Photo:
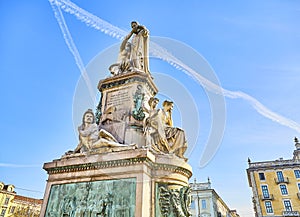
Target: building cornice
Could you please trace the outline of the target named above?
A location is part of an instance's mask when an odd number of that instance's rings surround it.
[[[253,162],[249,163],[249,169],[248,167],[247,171],[254,171],[264,169],[262,170],[273,169],[292,168],[298,167],[298,169],[300,165],[300,161],[291,159],[287,160],[283,160],[282,159],[273,161],[257,162]]]

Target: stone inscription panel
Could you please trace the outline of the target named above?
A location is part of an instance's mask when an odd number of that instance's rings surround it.
[[[64,184],[56,185],[52,185],[51,188],[46,210],[45,217],[111,217],[135,217],[136,191],[136,178],[129,178],[131,179],[107,180]]]
[[[130,96],[130,92],[128,88],[123,88],[125,89],[120,89],[113,91],[107,92],[106,104],[106,108],[112,107],[113,106],[117,107],[125,105],[129,105],[129,104],[131,100],[132,96]]]

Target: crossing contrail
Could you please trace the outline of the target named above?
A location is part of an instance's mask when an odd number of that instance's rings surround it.
[[[56,18],[64,37],[66,43],[70,51],[73,55],[76,63],[87,86],[90,95],[92,99],[93,99],[95,95],[91,82],[87,73],[84,65],[77,48],[68,29],[63,16],[61,10],[59,6],[65,10],[68,10],[64,6],[59,4],[60,1],[54,1],[50,0],[50,3],[54,12]]]
[[[296,122],[272,111],[265,106],[253,97],[243,92],[237,91],[231,91],[223,88],[219,85],[207,79],[198,73],[193,69],[178,59],[167,50],[154,42],[150,41],[150,46],[149,51],[152,56],[159,58],[167,62],[179,70],[183,72],[198,82],[208,91],[228,98],[235,99],[239,98],[244,100],[248,103],[261,115],[271,120],[296,131],[300,134],[300,125]],[[66,43],[71,53],[72,53],[89,90],[92,99],[94,99],[95,95],[81,58],[66,24],[61,10],[73,15],[79,20],[89,26],[119,40],[126,36],[127,31],[121,29],[84,10],[68,0],[49,0],[64,37]],[[206,147],[203,156],[208,151],[208,147]],[[215,151],[210,158],[214,155]],[[225,118],[224,123],[225,125]]]

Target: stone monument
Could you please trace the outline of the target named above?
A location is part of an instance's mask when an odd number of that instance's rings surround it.
[[[117,61],[109,67],[112,76],[99,81],[98,88],[101,95],[95,114],[91,108],[83,114],[82,123],[78,128],[79,140],[77,147],[67,152],[60,158],[44,164],[44,169],[49,173],[40,217],[178,217],[190,217],[189,206],[190,201],[188,181],[192,174],[192,170],[184,154],[187,147],[187,143],[184,130],[173,126],[172,121],[173,102],[167,100],[163,102],[163,108],[157,108],[159,101],[155,96],[158,90],[154,82],[149,69],[148,47],[149,43],[149,31],[143,26],[134,21],[131,24],[132,30],[122,41]]]

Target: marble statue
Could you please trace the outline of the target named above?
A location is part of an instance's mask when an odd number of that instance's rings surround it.
[[[181,158],[184,158],[184,154],[187,148],[187,143],[185,135],[185,133],[182,129],[177,127],[173,127],[172,114],[173,106],[173,102],[171,101],[165,100],[163,103],[163,108],[164,109],[160,110],[162,121],[164,122],[165,126],[164,128],[166,137],[169,143],[170,147],[169,151],[174,154]]]
[[[148,117],[146,118],[144,130],[146,137],[146,144],[155,151],[162,153],[166,153],[169,154],[173,153],[177,156],[186,160],[188,160],[183,156],[187,148],[187,142],[185,136],[185,132],[181,129],[177,127],[173,127],[172,116],[173,102],[167,100],[163,102],[163,109],[157,109],[156,107],[160,99],[151,97],[148,102],[150,108],[148,109],[144,108],[145,112],[148,113]]]
[[[144,133],[145,131],[146,138],[146,142],[147,146],[160,153],[168,153],[169,151],[169,147],[165,134],[163,122],[162,123],[161,118],[159,115],[159,109],[156,108],[159,101],[159,99],[154,97],[151,97],[148,102],[149,106],[149,109],[144,108],[145,112],[148,113],[148,117],[145,122]]]
[[[79,141],[80,141],[78,145],[74,151],[76,153],[80,153],[88,151],[97,149],[103,147],[127,147],[127,145],[121,144],[119,144],[115,138],[108,132],[106,130],[102,129],[99,130],[98,126],[95,122],[95,117],[93,111],[89,108],[84,114],[83,116],[82,123],[83,124],[78,127],[79,135]]]
[[[132,71],[133,67],[133,65],[131,59],[131,53],[132,47],[130,42],[129,41],[133,33],[132,30],[123,40],[120,47],[119,54],[118,58],[117,63],[113,64],[109,67],[110,72],[114,75],[118,75],[123,73],[124,72]]]
[[[144,26],[140,25],[135,21],[131,22],[132,31],[134,35],[132,41],[132,45],[131,60],[133,61],[133,65],[134,67],[147,73],[149,73],[148,64],[148,53],[149,36],[149,32]]]
[[[136,21],[132,21],[131,26],[132,30],[123,40],[120,47],[117,63],[113,64],[109,67],[110,72],[114,75],[118,75],[124,73],[132,71],[136,71],[140,72],[149,73],[149,53],[148,49],[149,45],[149,31],[144,26],[140,25]],[[131,42],[129,41],[131,38]]]

